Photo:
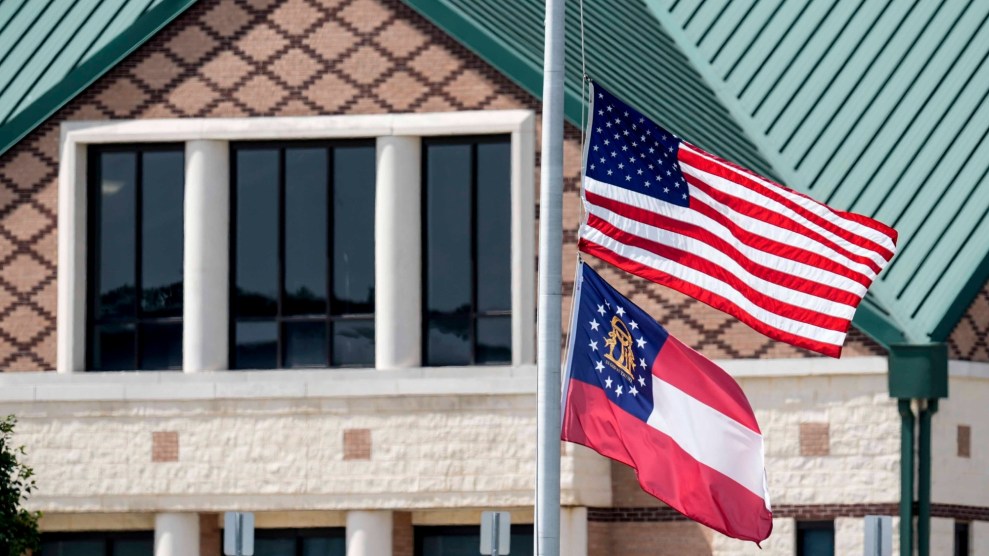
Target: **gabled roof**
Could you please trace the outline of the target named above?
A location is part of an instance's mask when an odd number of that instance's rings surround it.
[[[3,0],[0,4],[0,131],[0,155],[65,104],[195,2],[195,0]]]
[[[857,312],[854,323],[881,343],[944,341],[989,274],[989,102],[989,25],[989,4],[977,2],[862,1],[648,0],[621,4],[584,0],[586,71],[631,103],[693,142],[837,207],[874,216],[900,231],[899,252]],[[537,0],[517,0],[509,16],[496,0],[404,0],[538,97],[541,93],[543,3]],[[580,22],[577,2],[567,2],[567,119],[580,124]]]
[[[989,102],[989,4],[980,2],[863,1],[649,0],[621,4],[584,0],[586,72],[677,133],[699,145],[840,208],[873,215],[900,231],[899,252],[857,312],[855,324],[882,343],[943,341],[989,274]],[[0,154],[5,151],[196,1],[192,0],[2,0],[0,12]],[[542,91],[543,1],[516,0],[508,11],[499,0],[403,0],[538,98]],[[567,2],[567,119],[581,125],[581,38],[579,2]]]

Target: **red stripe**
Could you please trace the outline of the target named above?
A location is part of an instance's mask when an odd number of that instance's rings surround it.
[[[694,298],[716,309],[730,314],[758,332],[775,339],[832,357],[839,358],[842,348],[842,344],[830,344],[804,336],[793,334],[768,325],[757,319],[730,301],[705,289],[679,279],[659,270],[628,259],[584,238],[580,238],[578,246],[579,250],[594,256],[632,274],[671,288]],[[847,334],[847,329],[838,332]]]
[[[725,283],[754,304],[768,311],[787,319],[805,323],[840,332],[847,330],[850,320],[829,315],[795,305],[758,291],[721,266],[691,253],[642,238],[618,228],[594,214],[588,216],[587,224],[620,243],[642,249],[662,258],[695,270]]]
[[[765,223],[774,225],[793,233],[799,234],[828,247],[850,260],[868,267],[878,274],[882,269],[882,265],[866,256],[855,254],[819,233],[777,212],[727,193],[693,176],[684,174],[688,183],[707,194],[712,198],[739,213]]]
[[[812,295],[832,301],[854,307],[860,302],[860,296],[846,290],[776,270],[756,262],[717,235],[700,226],[680,221],[661,214],[587,192],[588,202],[630,219],[680,235],[686,236],[705,243],[722,252],[752,274],[780,286]],[[848,272],[846,268],[842,273],[835,273],[843,275]]]
[[[757,542],[767,539],[772,529],[772,515],[762,498],[721,473],[697,461],[687,453],[670,437],[611,404],[601,389],[577,380],[570,380],[561,438],[590,448],[605,456],[633,467],[643,490],[658,498],[689,518],[732,537]]]
[[[683,343],[673,336],[669,334],[652,366],[652,374],[695,399],[727,416],[758,434],[761,432],[751,407],[740,386],[729,374],[705,357]]]
[[[809,210],[769,187],[764,185],[752,177],[751,173],[700,149],[690,144],[691,148],[703,153],[714,159],[714,161],[689,150],[679,149],[678,157],[694,167],[721,177],[745,187],[758,194],[774,200],[786,206],[811,221],[854,244],[860,245],[879,254],[888,262],[894,255],[889,249],[869,238],[839,225]],[[895,245],[896,233],[893,229],[865,216],[837,211],[807,196],[768,180],[777,187],[785,189],[796,195],[824,208],[839,217],[843,216],[859,224],[864,225],[889,237]],[[845,215],[855,216],[850,219]]]

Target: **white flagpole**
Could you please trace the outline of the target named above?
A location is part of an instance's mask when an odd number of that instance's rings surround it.
[[[537,381],[538,412],[537,421],[537,451],[535,552],[537,556],[560,556],[560,465],[561,387],[562,219],[562,196],[564,72],[564,56],[565,0],[546,0],[542,119],[539,274]]]

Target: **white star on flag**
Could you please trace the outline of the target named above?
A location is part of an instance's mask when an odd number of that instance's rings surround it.
[[[637,346],[640,348],[644,348],[646,344],[646,342],[643,337],[639,337],[636,341]]]
[[[602,362],[601,361],[597,361],[595,368],[598,372],[600,372],[604,370],[604,366]]]
[[[630,321],[629,324],[630,328],[634,330],[638,329],[638,324],[633,320],[634,321]]]
[[[623,388],[620,384],[616,389],[616,394],[619,398],[622,394],[623,392]]]
[[[600,325],[596,320],[592,320],[589,324],[593,330],[597,331]]]
[[[597,351],[598,347],[597,345],[597,341],[593,341],[593,339],[588,345],[592,350]]]
[[[612,380],[609,376],[605,381],[606,388],[611,388]]]

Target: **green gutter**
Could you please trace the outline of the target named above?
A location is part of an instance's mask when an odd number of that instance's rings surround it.
[[[405,4],[411,7],[421,15],[470,50],[537,99],[541,100],[542,90],[542,66],[533,64],[513,48],[496,38],[460,11],[439,0],[403,0]],[[581,101],[579,92],[575,93],[570,87],[565,87],[564,94],[565,99],[564,108],[565,117],[575,126],[579,126],[581,121]]]
[[[196,2],[196,0],[163,0],[159,5],[143,15],[83,64],[71,71],[58,83],[21,112],[0,129],[0,154],[4,153],[71,100]]]

